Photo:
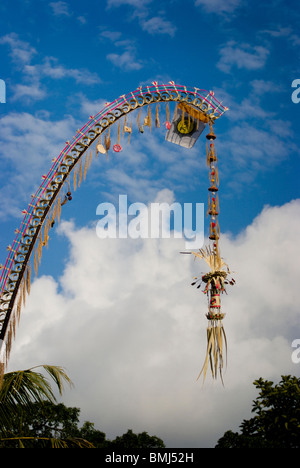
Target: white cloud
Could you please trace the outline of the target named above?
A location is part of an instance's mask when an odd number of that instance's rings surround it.
[[[138,59],[137,58],[137,53],[135,41],[130,39],[123,39],[122,34],[118,31],[113,31],[105,30],[100,32],[100,39],[107,39],[112,42],[113,42],[116,47],[123,52],[113,53],[109,53],[106,57],[113,65],[126,71],[139,70],[143,67],[143,61]]]
[[[43,89],[42,88],[40,83],[38,82],[34,82],[30,84],[16,84],[14,87],[14,93],[12,97],[12,101],[24,100],[25,97],[25,99],[34,100],[41,100],[45,98],[47,94],[45,90]]]
[[[256,70],[262,68],[265,64],[269,54],[268,48],[261,46],[252,46],[249,44],[241,43],[237,43],[234,41],[228,41],[227,44],[221,47],[220,52],[221,57],[217,65],[219,69],[226,73],[230,73],[232,67],[236,67],[239,69]]]
[[[252,80],[251,83],[250,83],[253,89],[255,95],[260,96],[266,93],[276,93],[282,91],[282,86],[277,83],[272,81],[259,79],[255,79],[257,80]]]
[[[4,36],[0,37],[0,44],[8,44],[11,49],[11,56],[14,62],[19,65],[23,65],[29,63],[33,57],[37,52],[35,48],[34,48],[28,43],[19,39],[18,35],[15,33],[11,33]]]
[[[158,34],[164,34],[169,35],[173,37],[175,33],[176,29],[176,27],[172,25],[171,21],[166,20],[161,17],[157,16],[156,16],[149,19],[141,21],[142,29],[153,35]]]
[[[107,39],[108,39],[114,42],[121,38],[121,32],[117,31],[113,31],[105,30],[100,32],[100,37]]]
[[[53,57],[46,57],[43,64],[38,67],[38,69],[42,76],[46,76],[55,79],[59,79],[70,78],[75,79],[76,83],[88,85],[92,85],[100,82],[101,81],[97,74],[93,73],[86,69],[77,69],[67,68],[60,64],[59,64],[57,59]]]
[[[111,53],[107,55],[107,59],[111,62],[117,67],[122,69],[126,71],[139,70],[143,67],[143,65],[141,61],[136,58],[136,54],[134,49],[131,47],[119,54],[115,53]]]
[[[49,4],[52,9],[54,15],[57,16],[71,16],[71,12],[70,12],[68,3],[67,3],[63,1],[58,1],[56,2],[50,2],[50,4]]]
[[[37,51],[27,42],[20,40],[17,34],[11,33],[0,38],[0,45],[8,44],[11,49],[11,55],[13,60],[18,66],[22,66],[21,71],[23,72],[19,76],[20,82],[16,84],[12,87],[14,93],[12,97],[14,101],[27,99],[34,100],[40,100],[47,96],[46,90],[41,83],[44,77],[49,77],[55,80],[70,79],[74,79],[77,84],[84,84],[88,86],[102,82],[97,74],[86,69],[68,68],[60,64],[56,58],[47,56],[39,63],[32,63],[34,56],[38,56]]]
[[[297,294],[300,223],[300,200],[278,207],[266,207],[247,229],[234,240],[224,234],[221,238],[221,251],[235,274],[236,284],[223,299],[223,306],[226,316],[224,323],[229,345],[228,366],[225,376],[225,388],[219,383],[212,385],[209,376],[204,386],[195,380],[202,364],[205,350],[206,300],[202,293],[190,286],[191,278],[202,271],[203,265],[179,254],[182,247],[180,240],[138,240],[98,239],[94,227],[77,228],[73,223],[62,222],[58,232],[67,239],[69,251],[62,278],[41,277],[34,281],[13,348],[10,369],[23,368],[41,363],[64,365],[75,384],[75,389],[67,391],[63,400],[67,405],[81,408],[82,418],[92,421],[111,438],[120,435],[129,428],[139,432],[145,430],[162,438],[169,447],[212,447],[227,429],[237,430],[242,420],[250,415],[251,404],[255,393],[252,383],[258,377],[279,380],[282,374],[298,374],[298,368],[291,360],[291,342],[300,335]]]
[[[201,6],[209,13],[216,13],[218,14],[231,13],[241,5],[241,0],[225,0],[227,1],[221,0],[196,0],[195,3],[196,6]]]
[[[37,183],[40,184],[42,174],[48,173],[52,158],[57,157],[64,146],[67,138],[72,138],[76,124],[75,120],[71,117],[56,121],[51,120],[48,115],[32,115],[28,113],[10,113],[1,117],[0,136],[3,145],[0,151],[3,168],[2,175],[4,178],[0,191],[3,202],[0,208],[0,217],[6,217],[8,213],[11,215],[19,217],[22,209],[27,207],[29,200],[30,194],[35,191]]]
[[[106,103],[107,103],[107,99],[89,100],[86,96],[81,93],[79,93],[73,96],[72,95],[72,100],[74,96],[74,102],[76,103],[76,107],[80,106],[80,110],[83,116],[85,116],[87,120],[88,120],[90,116],[94,116],[104,108]]]
[[[140,9],[145,7],[153,1],[151,0],[107,0],[107,7],[109,8],[114,7],[118,7],[122,5],[127,5],[132,6],[138,9]]]

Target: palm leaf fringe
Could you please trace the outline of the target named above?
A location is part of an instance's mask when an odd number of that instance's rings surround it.
[[[223,375],[222,373],[224,365],[224,359],[227,363],[227,341],[225,331],[223,325],[221,321],[211,321],[207,329],[207,344],[206,355],[204,363],[202,368],[197,378],[197,381],[203,373],[203,381],[204,383],[207,374],[208,364],[213,378],[216,379],[219,371],[219,373],[223,384]]]

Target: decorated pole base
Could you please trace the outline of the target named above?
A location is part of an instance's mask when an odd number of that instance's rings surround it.
[[[208,312],[206,315],[207,319],[211,321],[214,321],[223,320],[226,314],[225,313],[215,312]]]

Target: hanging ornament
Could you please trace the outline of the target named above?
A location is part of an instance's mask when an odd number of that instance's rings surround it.
[[[120,144],[120,123],[119,121],[118,129],[117,144],[116,143],[113,147],[113,149],[115,152],[119,152],[123,149],[122,148]]]
[[[205,381],[208,368],[209,366],[214,379],[219,374],[223,383],[223,378],[222,374],[227,352],[227,345],[226,336],[222,321],[225,315],[221,309],[221,294],[226,292],[225,287],[226,284],[234,285],[235,279],[228,279],[230,272],[228,265],[224,262],[220,255],[219,245],[220,233],[218,218],[219,211],[218,188],[219,183],[217,165],[217,154],[214,147],[214,141],[216,137],[213,131],[212,122],[210,122],[210,131],[207,136],[207,163],[209,167],[209,180],[210,182],[207,213],[210,217],[209,232],[209,239],[211,244],[199,250],[199,252],[184,252],[191,253],[196,257],[206,262],[210,269],[210,271],[199,278],[195,277],[192,286],[196,285],[199,289],[203,283],[204,285],[203,293],[208,297],[208,312],[206,316],[208,320],[207,335],[207,344],[206,355],[203,366],[199,374],[198,379],[202,374]]]
[[[158,105],[156,105],[156,106],[155,122],[155,127],[158,128],[160,128],[159,111]]]
[[[121,152],[122,150],[122,148],[120,144],[116,144],[113,146],[113,150],[116,152]]]
[[[96,158],[98,155],[98,153],[105,154],[106,152],[106,150],[103,144],[102,143],[102,136],[100,136],[96,145]],[[74,178],[75,176],[75,171],[74,173]]]
[[[166,140],[173,143],[177,144],[186,148],[192,148],[208,122],[208,118],[203,113],[192,106],[185,103],[180,103],[176,105],[174,115],[172,121],[169,126],[168,116],[166,126],[167,129]]]

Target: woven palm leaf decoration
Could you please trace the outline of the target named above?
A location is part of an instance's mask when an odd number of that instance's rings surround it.
[[[231,274],[228,266],[221,257],[219,248],[220,230],[218,220],[219,209],[218,190],[219,182],[217,164],[217,154],[214,145],[214,141],[216,137],[213,131],[212,125],[210,122],[210,133],[206,135],[207,141],[207,164],[209,168],[209,178],[210,182],[207,214],[210,216],[209,233],[210,244],[197,252],[191,252],[196,258],[203,259],[209,267],[210,271],[199,278],[194,278],[192,285],[197,285],[198,289],[204,284],[203,293],[207,295],[208,301],[208,312],[206,316],[208,320],[206,357],[198,378],[203,374],[204,381],[209,366],[214,379],[219,373],[223,383],[222,371],[227,357],[227,343],[226,336],[222,321],[225,315],[221,310],[221,294],[226,292],[226,284],[234,285],[235,281],[230,275]]]

